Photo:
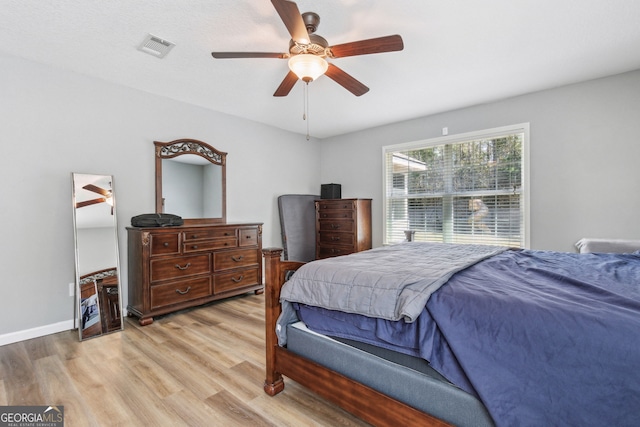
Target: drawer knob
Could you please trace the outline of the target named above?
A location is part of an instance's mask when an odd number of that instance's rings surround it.
[[[243,275],[241,275],[237,278],[232,277],[231,280],[236,283],[240,283],[242,281],[243,277]]]
[[[185,289],[187,290],[181,291],[180,289],[176,289],[176,293],[181,294],[179,295],[184,295],[188,293],[190,291],[191,287],[190,286]]]
[[[163,245],[164,247],[168,247],[169,245],[169,243],[168,242],[164,242]]]
[[[233,261],[238,262],[239,262],[245,257],[242,255],[240,256],[233,256],[231,257]]]
[[[190,267],[191,263],[187,263],[184,267],[179,266],[181,265],[176,264],[175,267],[179,269],[179,270],[183,270],[183,271],[188,269]]]
[[[334,236],[332,236],[331,239],[333,241],[339,241],[340,239],[340,237]]]
[[[198,249],[198,245],[192,245],[192,249]]]
[[[342,226],[339,224],[331,224],[331,227],[334,229],[338,229]]]

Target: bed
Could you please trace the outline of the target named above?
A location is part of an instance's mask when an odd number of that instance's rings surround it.
[[[619,425],[637,425],[640,420],[640,374],[636,368],[640,360],[640,252],[620,254],[579,254],[486,247],[477,248],[472,245],[421,244],[413,242],[305,264],[280,260],[281,249],[265,249],[266,305],[266,370],[265,391],[272,396],[284,389],[283,375],[301,384],[373,425]],[[292,278],[283,286],[287,274]]]

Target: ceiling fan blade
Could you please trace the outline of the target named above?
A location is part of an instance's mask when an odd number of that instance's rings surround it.
[[[105,197],[111,197],[111,192],[102,188],[96,186],[92,184],[88,184],[81,188],[103,195]]]
[[[283,59],[288,57],[288,55],[281,53],[259,52],[212,52],[211,54],[214,58],[219,59],[228,59],[251,58],[274,58]]]
[[[298,79],[297,75],[290,70],[275,92],[273,96],[280,97],[287,96],[297,81]]]
[[[310,43],[310,38],[303,19],[296,3],[286,0],[271,0],[278,14],[295,42],[305,45]]]
[[[331,56],[335,58],[369,54],[382,53],[403,50],[404,46],[402,38],[400,35],[391,35],[382,37],[346,43],[333,46],[330,47]]]
[[[348,74],[338,67],[330,63],[325,75],[327,76],[339,84],[352,93],[356,96],[360,96],[368,92],[369,88]]]
[[[76,203],[76,208],[80,208],[96,204],[106,202],[106,199],[104,198],[97,198],[99,199],[95,199],[79,202]]]

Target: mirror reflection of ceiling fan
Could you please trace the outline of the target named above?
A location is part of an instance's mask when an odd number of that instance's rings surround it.
[[[355,95],[360,96],[368,92],[369,88],[335,65],[327,62],[326,58],[334,59],[351,56],[399,51],[404,48],[403,41],[400,35],[393,35],[329,46],[327,40],[315,33],[320,20],[319,16],[313,12],[308,12],[301,14],[296,3],[286,0],[271,0],[275,8],[291,36],[288,53],[250,52],[212,52],[213,57],[219,59],[254,58],[271,58],[288,59],[290,71],[275,92],[274,96],[287,96],[299,78],[308,83],[324,74]]]
[[[92,184],[88,184],[82,187],[84,189],[101,195],[102,197],[97,198],[89,200],[77,202],[76,204],[76,208],[80,208],[93,205],[95,204],[104,203],[111,205],[111,214],[113,215],[112,190],[107,190]]]

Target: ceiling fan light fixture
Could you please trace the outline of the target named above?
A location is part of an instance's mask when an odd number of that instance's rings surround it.
[[[290,58],[288,64],[291,71],[296,74],[299,78],[307,83],[316,79],[325,73],[328,68],[328,63],[323,57],[311,54],[298,54]]]

